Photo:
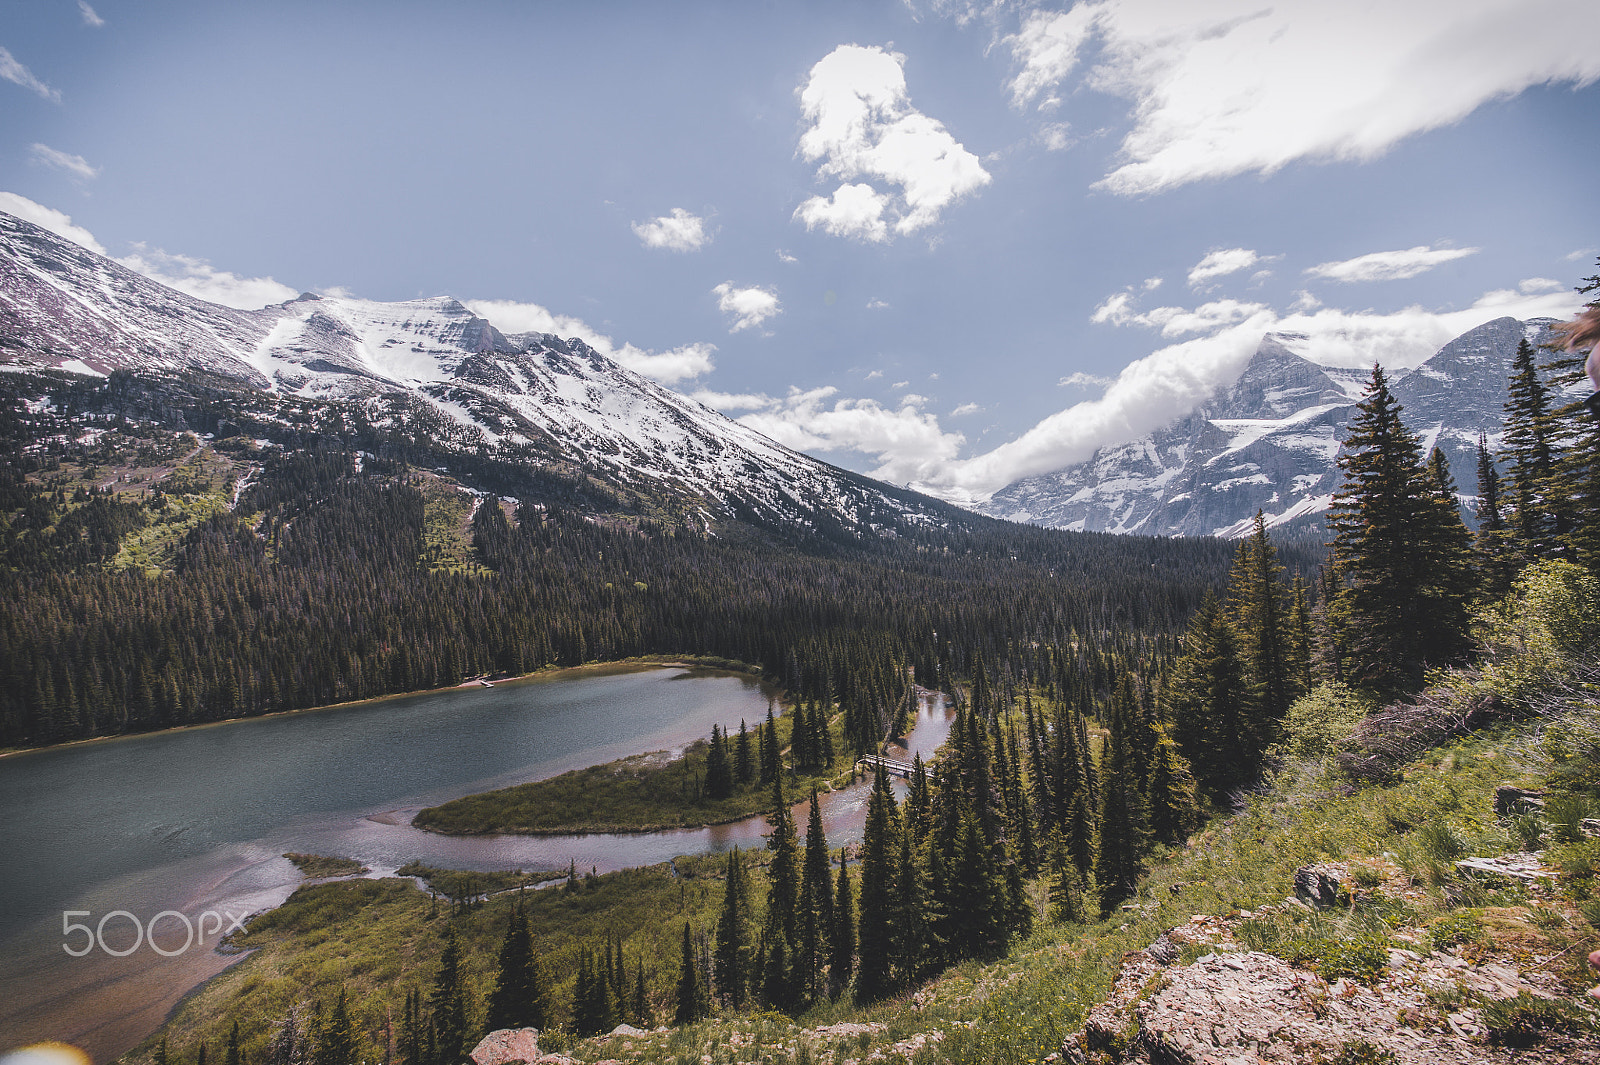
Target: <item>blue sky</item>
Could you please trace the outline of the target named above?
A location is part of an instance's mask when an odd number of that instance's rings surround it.
[[[256,307],[305,289],[377,300],[453,294],[509,331],[536,328],[585,337],[622,361],[820,458],[959,499],[981,499],[1016,477],[1059,467],[1170,420],[1237,373],[1266,330],[1303,331],[1318,359],[1409,367],[1466,328],[1502,314],[1566,316],[1600,249],[1600,6],[1587,0],[1415,0],[1385,3],[1115,0],[1069,5],[937,3],[193,3],[156,0],[0,0],[0,208],[53,225],[147,273],[222,302]]]

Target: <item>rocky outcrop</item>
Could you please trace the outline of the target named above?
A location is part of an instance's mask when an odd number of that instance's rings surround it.
[[[1271,954],[1223,948],[1185,964],[1167,964],[1174,942],[1199,942],[1216,938],[1216,919],[1197,919],[1189,928],[1174,929],[1146,950],[1125,956],[1112,996],[1090,1013],[1083,1027],[1050,1060],[1079,1065],[1248,1065],[1313,1062],[1386,1062],[1392,1065],[1468,1065],[1472,1063],[1549,1062],[1600,1063],[1600,1038],[1552,1030],[1528,1047],[1497,1046],[1483,1019],[1483,1009],[1497,1002],[1551,1002],[1560,998],[1555,980],[1501,963],[1472,964],[1456,954],[1390,949],[1387,968],[1370,986],[1343,978],[1328,982]]]

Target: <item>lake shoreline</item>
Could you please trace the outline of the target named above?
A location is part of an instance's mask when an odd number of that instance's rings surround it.
[[[265,720],[375,704],[391,700],[451,692],[474,687],[485,687],[480,678],[473,678],[454,685],[396,693],[315,706],[171,726],[155,729],[89,737],[32,746],[0,749],[0,760],[43,752],[130,739],[193,731],[246,721]],[[549,666],[521,675],[488,677],[492,685],[516,683],[537,679],[557,679],[651,668],[680,668],[761,677],[760,667],[725,659],[707,657],[658,655],[585,663],[572,667]]]

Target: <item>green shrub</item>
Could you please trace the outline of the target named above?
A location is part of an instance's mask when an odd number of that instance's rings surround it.
[[[1552,795],[1548,800],[1545,815],[1553,840],[1558,843],[1570,844],[1580,842],[1585,838],[1582,827],[1582,820],[1593,816],[1593,805],[1585,795]]]
[[[1451,862],[1461,857],[1466,851],[1466,843],[1449,825],[1438,822],[1421,825],[1415,832],[1416,841],[1425,855],[1441,862]]]
[[[1369,699],[1343,683],[1329,682],[1317,686],[1292,704],[1284,720],[1284,740],[1272,747],[1269,753],[1277,758],[1304,761],[1314,760],[1330,754],[1344,739],[1348,738],[1357,725],[1375,706]]]
[[[1491,1044],[1524,1049],[1541,1042],[1551,1033],[1577,1034],[1595,1031],[1594,1020],[1586,1009],[1576,1004],[1557,999],[1540,999],[1522,991],[1515,999],[1486,1002],[1482,1009],[1482,1019]]]
[[[1470,910],[1459,910],[1434,922],[1428,927],[1427,932],[1431,946],[1435,951],[1466,944],[1487,944],[1487,937],[1478,914]]]
[[[1310,967],[1325,981],[1331,983],[1341,978],[1350,978],[1362,983],[1372,984],[1387,968],[1388,939],[1368,936],[1357,938],[1344,938],[1337,933],[1323,934],[1308,931],[1298,934],[1271,951],[1298,965]]]
[[[1332,1060],[1332,1065],[1396,1065],[1398,1059],[1393,1052],[1365,1040],[1355,1040],[1343,1044],[1338,1052]]]

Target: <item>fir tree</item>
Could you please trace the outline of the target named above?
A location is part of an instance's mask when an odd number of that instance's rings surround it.
[[[349,1013],[345,990],[341,990],[335,1006],[318,1040],[316,1059],[317,1065],[356,1065],[358,1056],[356,1032]],[[230,1049],[230,1057],[237,1048]]]
[[[1416,688],[1431,654],[1461,645],[1460,618],[1453,612],[1436,613],[1448,576],[1437,571],[1440,557],[1430,545],[1442,533],[1439,495],[1421,465],[1420,444],[1400,420],[1401,406],[1390,393],[1382,369],[1378,366],[1350,424],[1350,434],[1338,459],[1344,477],[1327,523],[1334,532],[1333,561],[1341,584],[1328,607],[1328,622],[1340,644],[1339,656],[1346,680],[1384,699]]]
[[[679,978],[676,990],[674,1021],[679,1025],[694,1023],[709,1015],[708,997],[701,981],[689,922],[685,922],[683,927]]]
[[[801,923],[800,933],[804,982],[804,989],[808,998],[814,997],[821,990],[823,970],[827,960],[827,938],[833,926],[833,889],[827,840],[823,828],[817,791],[813,788],[810,801],[800,889]]]
[[[1291,668],[1287,592],[1280,579],[1283,571],[1267,532],[1263,511],[1257,510],[1251,535],[1241,543],[1232,575],[1230,604],[1235,628],[1240,637],[1242,658],[1252,687],[1251,747],[1259,752],[1272,743],[1290,704],[1302,693]]]
[[[1464,656],[1469,647],[1470,609],[1479,588],[1469,532],[1463,522],[1448,462],[1441,449],[1436,447],[1430,452],[1425,480],[1426,494],[1419,509],[1421,518],[1413,534],[1421,570],[1427,575],[1419,589],[1423,606],[1432,623],[1421,653],[1425,662],[1442,663]]]
[[[1531,344],[1523,337],[1513,359],[1509,381],[1503,442],[1510,467],[1510,495],[1513,508],[1512,527],[1518,548],[1530,561],[1553,556],[1559,546],[1559,537],[1567,531],[1554,491],[1555,459],[1550,412],[1550,390],[1538,373]]]
[[[1200,815],[1196,791],[1196,782],[1187,762],[1179,752],[1175,743],[1163,733],[1153,761],[1148,794],[1150,830],[1157,840],[1170,845],[1179,842],[1199,820]]]
[[[859,958],[856,968],[856,995],[862,1001],[874,1001],[890,989],[892,973],[893,866],[898,853],[899,817],[887,775],[880,765],[876,770],[865,823],[860,855],[861,870],[857,943]]]
[[[737,846],[727,857],[724,896],[716,931],[713,974],[718,996],[731,1009],[742,1009],[747,1000],[749,953],[748,904],[746,877],[743,858]]]
[[[1253,719],[1241,658],[1233,629],[1216,598],[1208,592],[1197,611],[1184,638],[1184,652],[1164,693],[1175,739],[1202,785],[1217,793],[1253,780],[1259,771],[1261,754],[1248,723]]]
[[[236,1018],[232,1024],[225,1054],[225,1065],[242,1065],[241,1049],[239,1039],[239,1027]]]
[[[1101,889],[1105,907],[1118,902],[1133,891],[1142,868],[1142,856],[1148,835],[1147,809],[1130,756],[1126,725],[1118,714],[1111,719],[1102,784],[1101,819],[1094,868],[1095,878]]]
[[[457,1062],[465,1052],[468,1018],[467,990],[464,985],[464,960],[461,946],[453,926],[447,926],[444,946],[430,999],[432,1019],[436,1031],[438,1059],[446,1063]],[[339,1002],[343,1006],[343,994]]]
[[[508,918],[507,929],[499,954],[496,986],[489,999],[487,1023],[490,1030],[525,1027],[546,1028],[549,1024],[549,987],[540,960],[536,955],[528,919],[518,908]]]
[[[830,982],[835,988],[842,987],[848,980],[853,969],[856,946],[856,930],[854,896],[846,854],[841,853],[840,868],[834,894],[834,922],[829,936],[830,954]]]
[[[734,774],[738,785],[742,787],[750,785],[754,781],[756,769],[745,720],[741,719],[739,732],[735,743],[734,754]]]
[[[1510,531],[1503,516],[1501,480],[1494,459],[1487,446],[1486,438],[1480,434],[1477,446],[1477,511],[1478,529],[1473,541],[1480,584],[1485,594],[1493,601],[1498,601],[1509,592],[1516,569]]]
[[[776,722],[772,708],[769,704],[766,720],[761,730],[760,741],[760,784],[771,784],[779,775],[781,768],[781,750],[779,746]]]
[[[732,794],[734,781],[733,769],[728,756],[725,738],[718,724],[714,724],[707,754],[705,773],[705,793],[707,798],[714,801],[728,798]]]

